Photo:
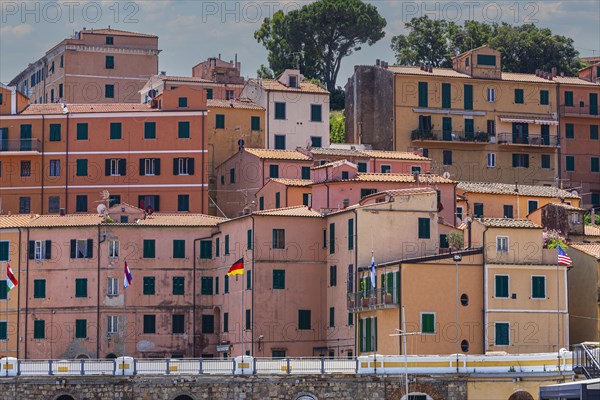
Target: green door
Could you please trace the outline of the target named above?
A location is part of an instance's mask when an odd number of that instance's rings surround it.
[[[443,117],[443,128],[442,126],[443,133],[442,131],[443,136],[443,140],[450,141],[452,140],[452,118],[450,117]]]
[[[32,136],[32,126],[29,124],[23,124],[22,126],[21,124],[20,137],[21,141],[20,142],[20,150],[23,151],[30,151],[32,148],[31,142]]]
[[[549,125],[541,125],[541,139],[542,145],[550,145],[550,133]]]
[[[513,122],[512,127],[512,129],[513,143],[526,144],[528,144],[528,124],[526,123],[519,123]]]
[[[474,138],[474,120],[472,119],[466,119],[465,122],[465,139],[471,142]]]

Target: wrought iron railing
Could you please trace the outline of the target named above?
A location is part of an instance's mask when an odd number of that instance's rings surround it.
[[[445,141],[454,141],[478,143],[488,143],[493,136],[486,132],[479,131],[475,132],[451,130],[427,130],[417,129],[412,131],[411,138],[413,140],[422,140]]]
[[[573,346],[573,370],[584,375],[589,379],[600,378],[600,345],[597,343],[581,343]]]
[[[399,296],[392,290],[385,289],[378,288],[380,289],[374,289],[353,293],[348,293],[347,298],[347,305],[350,312],[357,312],[370,309],[385,308],[395,308],[399,306]]]
[[[497,144],[515,144],[520,145],[543,146],[558,146],[559,144],[558,135],[529,134],[528,135],[509,133],[498,133],[497,136]]]
[[[39,139],[0,139],[0,152],[40,152],[40,143]]]

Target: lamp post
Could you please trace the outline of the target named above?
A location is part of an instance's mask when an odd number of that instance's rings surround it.
[[[402,305],[402,318],[403,330],[397,329],[395,330],[400,333],[388,335],[391,337],[403,336],[403,349],[405,369],[405,390],[406,400],[408,400],[409,387],[408,386],[408,376],[407,355],[407,351],[406,336],[413,335],[420,335],[423,333],[419,331],[417,332],[406,332],[406,328],[405,309]]]
[[[458,264],[462,259],[462,254],[454,254],[453,259],[455,263],[455,303],[456,313],[455,317],[456,329],[456,371],[458,374],[459,368],[459,337],[460,333],[459,316],[459,291],[458,287],[459,281],[459,275]]]

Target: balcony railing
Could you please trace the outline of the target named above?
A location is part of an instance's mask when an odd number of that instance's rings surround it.
[[[39,139],[0,139],[0,152],[40,152],[40,143]]]
[[[560,105],[560,111],[561,115],[568,116],[589,116],[598,117],[599,115],[598,108],[590,110],[590,106],[572,106]]]
[[[520,145],[543,146],[559,146],[558,135],[553,135],[531,134],[527,135],[510,133],[501,133],[497,134],[497,144],[515,144]]]
[[[375,309],[386,308],[395,308],[399,307],[399,295],[387,289],[374,289],[367,292],[348,293],[347,298],[348,308],[350,312],[357,312]]]
[[[490,143],[490,134],[486,132],[470,132],[450,130],[423,130],[417,129],[412,131],[411,139],[416,140],[450,141],[455,141],[477,143]]]

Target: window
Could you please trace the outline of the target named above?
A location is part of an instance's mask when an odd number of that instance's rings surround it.
[[[113,45],[114,43],[114,38],[111,36],[106,36],[105,41],[106,45]]]
[[[334,254],[336,249],[335,240],[335,235],[336,237],[335,230],[335,223],[330,223],[329,228],[329,254]]]
[[[140,176],[156,176],[160,175],[160,158],[145,158],[140,160],[139,168]]]
[[[478,54],[477,57],[477,62],[478,66],[496,66],[496,56],[494,55]]]
[[[119,279],[110,277],[107,280],[107,292],[108,296],[117,296],[119,291]]]
[[[334,287],[337,286],[337,266],[335,265],[331,265],[329,268],[329,285],[330,287]]]
[[[269,178],[279,178],[279,166],[277,165],[270,165],[269,168]]]
[[[532,298],[535,299],[545,299],[546,297],[546,277],[544,276],[532,276]]]
[[[487,167],[490,168],[495,168],[496,166],[496,153],[488,153],[487,156]]]
[[[597,125],[590,125],[590,140],[598,140],[599,138],[599,126]]]
[[[207,100],[212,99],[213,99],[213,90],[212,88],[208,88],[204,90],[206,90],[206,98]]]
[[[87,279],[83,278],[77,278],[79,279],[75,279],[75,297],[78,298],[86,298],[87,296]]]
[[[511,205],[504,205],[503,208],[503,214],[504,218],[513,218],[513,206]]]
[[[208,277],[204,276],[206,277],[201,277],[201,294],[204,295],[212,295],[213,293],[213,277]]]
[[[185,240],[173,240],[173,258],[178,259],[186,258],[185,257]]]
[[[225,93],[226,100],[233,100],[235,99],[234,90],[226,90]]]
[[[421,107],[428,107],[428,83],[426,82],[418,82],[418,106]]]
[[[114,98],[115,93],[114,92],[114,85],[112,84],[106,84],[105,87],[105,98]]]
[[[487,88],[487,101],[491,103],[495,103],[496,101],[496,89],[494,88]]]
[[[418,238],[421,239],[429,239],[430,237],[430,218],[418,218]]]
[[[87,176],[88,174],[88,160],[86,159],[80,159],[76,160],[76,175],[79,176]]]
[[[533,212],[534,211],[538,209],[538,201],[536,200],[528,200],[528,214]]]
[[[188,101],[187,97],[179,97],[178,100],[178,106],[179,108],[183,108],[188,107]]]
[[[111,122],[110,125],[110,139],[113,140],[120,140],[122,137],[122,124],[117,122]]]
[[[510,342],[509,323],[503,322],[495,322],[495,346],[509,346]]]
[[[245,329],[247,330],[251,329],[252,322],[251,319],[251,311],[250,309],[246,309],[245,312]]]
[[[550,155],[544,154],[542,155],[541,156],[541,168],[546,169],[552,168],[551,167]]]
[[[360,334],[359,343],[359,348],[361,352],[372,352],[376,351],[377,343],[377,318],[376,317],[372,318],[359,319],[359,330]]]
[[[411,174],[413,175],[417,175],[421,174],[421,167],[419,166],[413,166],[415,165],[411,166]]]
[[[285,150],[286,146],[286,139],[285,135],[276,135],[274,136],[275,142],[275,149]]]
[[[435,313],[428,313],[422,312],[421,315],[421,332],[425,334],[434,334],[436,330],[435,327]]]
[[[591,172],[600,172],[600,158],[598,157],[591,157]]]
[[[275,195],[275,208],[280,208],[281,206],[281,199],[280,192],[276,192]]]
[[[310,137],[311,143],[311,147],[314,148],[318,148],[322,147],[322,138],[318,136],[312,136]]]
[[[182,139],[186,139],[190,138],[190,122],[188,121],[179,121],[178,124],[178,138]]]
[[[77,195],[76,198],[76,212],[88,212],[88,200],[87,195]]]
[[[181,194],[183,195],[178,195],[178,212],[189,212],[189,195],[185,194]]]
[[[304,179],[310,179],[310,167],[301,167],[301,178]]]
[[[285,230],[283,229],[273,229],[273,249],[285,249]]]
[[[513,160],[512,166],[515,168],[529,168],[529,154],[512,154],[512,162]]]
[[[93,239],[81,240],[72,239],[70,242],[70,259],[87,258],[93,258]]]
[[[63,84],[59,84],[59,99],[62,99],[63,95]]]
[[[120,249],[120,242],[117,240],[109,240],[109,246],[108,253],[109,258],[117,258],[119,257]]]
[[[461,206],[457,206],[456,209],[456,216],[460,222],[462,222],[463,216],[463,207]]]
[[[565,91],[565,96],[564,100],[565,102],[565,106],[573,106],[574,104],[573,92],[571,91]]]
[[[214,332],[214,315],[202,315],[202,323],[201,332],[204,334],[213,334]]]
[[[354,248],[354,219],[349,219],[348,222],[348,250],[353,250]]]
[[[312,106],[311,104],[311,122],[322,122],[322,105],[317,105],[313,104]]]
[[[31,161],[21,161],[20,164],[20,176],[23,177],[30,177],[31,175]]]
[[[230,313],[227,312],[223,313],[223,332],[229,332],[229,314]]]
[[[111,334],[115,334],[118,333],[118,316],[108,316],[107,319],[107,333]]]
[[[46,298],[46,280],[42,279],[38,279],[40,280],[34,280],[34,298],[38,299],[42,299]]]
[[[79,140],[88,140],[88,124],[86,123],[77,123],[76,127],[76,139]]]
[[[361,198],[368,196],[377,192],[377,190],[375,189],[361,189]]]
[[[155,139],[156,137],[156,122],[145,122],[144,125],[144,139]]]
[[[203,259],[212,259],[212,241],[210,240],[201,240],[200,243],[200,258]]]
[[[357,165],[357,171],[360,173],[366,173],[367,171],[367,163],[365,162],[359,162]]]
[[[264,196],[260,196],[262,197],[259,197],[259,210],[263,210],[265,209],[264,200]]]
[[[194,158],[174,158],[173,169],[173,175],[177,176],[178,175],[194,175]]]
[[[146,295],[155,295],[155,277],[151,276],[146,276],[144,277],[143,278],[143,294]]]
[[[114,69],[114,56],[106,56],[105,59],[105,68],[108,69]]]
[[[565,126],[565,137],[568,139],[573,139],[575,134],[574,131],[574,124],[570,123],[566,123]]]
[[[229,255],[230,253],[230,246],[229,235],[225,235],[224,240],[224,253],[225,255]]]
[[[60,196],[49,196],[48,201],[48,212],[50,213],[54,213],[59,212],[60,206]]]
[[[301,330],[310,330],[311,328],[311,310],[299,310],[298,313],[298,329]]]
[[[508,241],[508,237],[506,236],[499,236],[497,237],[496,238],[496,248],[497,252],[508,252],[509,248]]]
[[[9,254],[10,242],[8,241],[0,241],[0,261],[9,261]]]
[[[172,315],[172,333],[175,334],[181,334],[185,333],[185,319],[183,314],[176,314]]]
[[[452,165],[452,151],[450,150],[444,150],[443,153],[443,165]]]
[[[474,203],[474,207],[473,216],[475,218],[482,218],[484,215],[484,204],[482,203]]]
[[[273,289],[285,289],[285,270],[278,269],[274,269],[272,275],[272,285]]]
[[[442,108],[451,108],[451,85],[448,83],[442,83]]]
[[[440,234],[439,237],[439,247],[442,249],[447,249],[450,247],[449,244],[447,234]]]
[[[549,91],[547,90],[541,90],[540,93],[540,104],[543,105],[548,105],[549,103]]]
[[[391,166],[389,165],[381,165],[380,169],[381,171],[381,173],[390,173],[391,171]]]
[[[184,295],[185,293],[185,277],[177,276],[172,278],[172,294],[175,295]]]
[[[155,258],[155,240],[149,239],[144,239],[143,242],[143,258]]]
[[[591,204],[595,206],[596,206],[600,204],[600,193],[591,193]],[[2,259],[0,256],[0,260]]]
[[[143,318],[143,333],[146,334],[155,334],[156,332],[156,316],[154,315],[144,315]]]
[[[217,114],[215,115],[216,119],[215,125],[216,129],[225,129],[225,115],[221,114]]]
[[[297,88],[298,86],[298,76],[296,75],[290,75],[288,81],[288,86],[292,88]]]
[[[33,338],[36,339],[45,339],[45,320],[35,320],[34,323],[34,331]]]
[[[514,92],[514,102],[517,104],[524,104],[524,90],[522,89],[515,89]]]
[[[467,110],[472,110],[473,108],[473,85],[464,85],[464,109]]]
[[[76,319],[75,322],[75,338],[78,339],[83,339],[87,338],[87,320],[83,319]]]
[[[498,298],[508,298],[509,296],[509,276],[507,275],[495,275],[495,297]]]
[[[330,307],[329,310],[329,327],[331,328],[335,327],[335,309],[334,307]]]
[[[251,116],[251,130],[254,131],[259,131],[260,129],[260,116]]]
[[[566,158],[566,171],[571,172],[575,171],[575,158],[576,157],[567,155]]]
[[[286,118],[286,103],[280,102],[275,102],[275,119],[278,120],[285,120]]]
[[[61,139],[61,124],[50,124],[50,128],[49,141],[53,142],[56,141],[60,141]]]
[[[253,248],[253,233],[252,229],[248,229],[247,232],[247,249],[250,250]]]

